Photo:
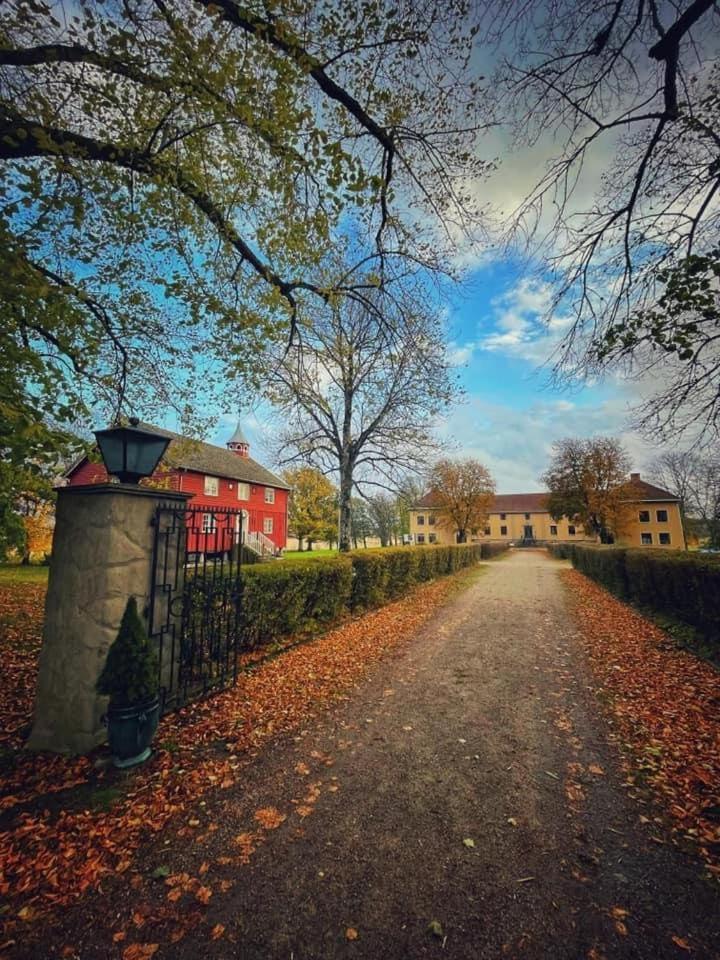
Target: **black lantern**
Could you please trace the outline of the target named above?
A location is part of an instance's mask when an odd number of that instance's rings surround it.
[[[153,431],[137,425],[139,421],[132,419],[129,426],[118,426],[94,432],[108,474],[115,475],[123,483],[137,484],[143,477],[151,476],[159,463],[170,442],[169,438]]]

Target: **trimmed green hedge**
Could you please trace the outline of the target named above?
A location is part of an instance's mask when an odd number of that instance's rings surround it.
[[[381,548],[350,552],[349,556],[353,566],[353,582],[350,606],[353,610],[378,606],[403,594],[416,584],[447,574],[476,563],[483,558],[483,546],[491,545],[470,544],[466,545]]]
[[[711,642],[720,644],[720,564],[717,559],[679,551],[628,548],[609,546],[592,546],[573,544],[568,554],[575,568],[600,583],[616,595],[695,627]],[[556,556],[561,556],[558,548],[567,545],[555,545],[550,551]]]
[[[347,558],[330,557],[310,560],[292,560],[252,565],[242,571],[242,585],[243,589],[239,630],[244,646],[253,647],[276,640],[280,637],[311,630],[340,618],[347,608],[351,594],[352,566]]]
[[[243,590],[240,628],[244,647],[255,647],[295,633],[308,632],[339,619],[347,612],[377,607],[407,593],[413,586],[453,572],[499,554],[507,549],[506,544],[486,544],[384,548],[355,551],[343,556],[286,560],[249,566],[242,571]]]

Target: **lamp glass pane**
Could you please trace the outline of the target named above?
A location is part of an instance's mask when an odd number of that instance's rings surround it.
[[[127,459],[127,471],[144,476],[150,476],[156,467],[167,445],[167,439],[163,437],[152,437],[140,434],[131,435],[128,442]]]
[[[106,434],[98,437],[98,442],[103,459],[107,470],[109,474],[113,474],[123,469],[123,449],[125,441],[124,434]]]

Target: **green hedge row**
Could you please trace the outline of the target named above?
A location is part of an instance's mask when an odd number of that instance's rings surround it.
[[[239,630],[244,646],[255,647],[288,635],[311,630],[340,618],[345,611],[350,597],[353,575],[351,561],[345,558],[328,557],[309,560],[301,559],[251,565],[243,569],[241,615]]]
[[[415,585],[453,572],[499,554],[508,548],[503,544],[487,544],[383,548],[355,551],[344,556],[287,560],[249,566],[242,573],[243,594],[240,628],[244,646],[255,647],[292,634],[308,631],[337,620],[345,613],[379,606],[406,593]]]
[[[714,557],[677,551],[569,544],[552,546],[551,551],[557,557],[570,559],[574,567],[601,584],[620,598],[628,600],[695,627],[711,642],[720,644],[720,562]]]

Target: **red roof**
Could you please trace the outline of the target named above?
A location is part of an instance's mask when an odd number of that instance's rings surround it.
[[[496,495],[490,508],[490,512],[495,513],[504,512],[509,513],[546,512],[545,500],[547,493],[522,493],[516,494]],[[436,507],[438,502],[435,491],[430,491],[414,504],[414,509]]]
[[[641,479],[637,475],[631,477],[631,485],[633,490],[637,492],[637,500],[642,501],[656,501],[654,500],[677,502],[679,501],[679,497],[662,488]]]
[[[547,512],[546,499],[548,495],[545,491],[536,493],[500,494],[495,496],[490,509],[490,513],[534,513]],[[631,482],[634,490],[637,494],[635,499],[640,502],[647,501],[664,501],[677,502],[679,498],[673,494],[641,479],[637,476],[633,476]],[[437,494],[431,490],[415,503],[414,509],[431,508],[438,505]]]
[[[547,493],[541,492],[538,493],[500,494],[495,496],[491,509],[493,513],[502,512],[506,513],[547,512]]]

